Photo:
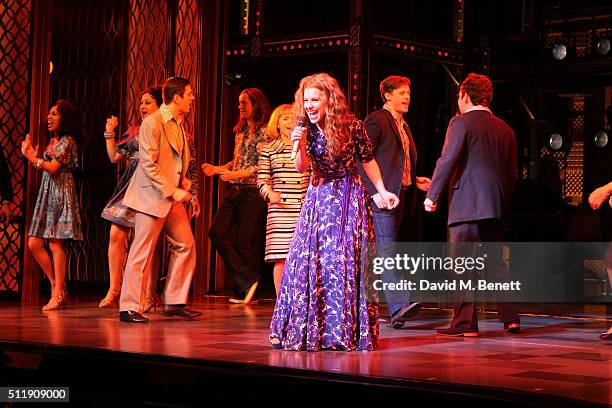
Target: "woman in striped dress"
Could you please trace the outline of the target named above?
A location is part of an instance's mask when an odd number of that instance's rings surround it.
[[[291,146],[290,135],[294,126],[294,119],[291,105],[284,104],[277,107],[272,114],[268,124],[267,130],[270,140],[263,148],[259,158],[258,186],[261,194],[268,204],[268,211],[266,233],[265,262],[275,262],[273,271],[275,288],[278,293],[286,256],[292,238],[309,182],[309,172],[301,173],[297,171],[291,157]]]

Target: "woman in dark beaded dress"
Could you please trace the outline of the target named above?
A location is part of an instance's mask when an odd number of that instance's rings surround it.
[[[115,130],[118,124],[118,120],[114,115],[107,119],[104,135],[108,157],[112,163],[117,163],[126,158],[126,169],[117,184],[111,198],[102,211],[102,218],[111,222],[108,251],[110,286],[106,296],[100,301],[99,308],[112,307],[117,301],[121,291],[121,280],[127,253],[126,249],[130,230],[134,227],[134,219],[135,211],[127,207],[123,203],[124,194],[138,164],[138,142],[139,126],[131,126],[121,137],[116,137]],[[162,103],[162,94],[161,87],[150,87],[142,93],[140,108],[141,121],[157,110]]]
[[[386,190],[363,124],[349,115],[346,99],[336,80],[324,73],[303,78],[295,95],[295,116],[307,115],[311,123],[306,127],[296,127],[292,133],[292,140],[300,143],[295,165],[300,172],[311,168],[311,180],[290,247],[270,327],[270,341],[273,347],[288,350],[318,351],[322,349],[367,351],[376,348],[378,335],[378,308],[372,293],[368,291],[368,268],[375,241],[369,200],[362,181],[356,170],[356,160],[361,161],[367,175],[380,193],[387,208],[395,208],[399,202],[397,196]]]

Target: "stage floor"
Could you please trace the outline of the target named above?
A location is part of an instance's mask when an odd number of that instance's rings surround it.
[[[246,306],[228,304],[225,297],[205,297],[195,301],[193,307],[205,313],[197,320],[187,321],[164,317],[160,312],[149,313],[149,324],[128,324],[119,322],[117,309],[97,309],[98,299],[88,298],[70,299],[66,307],[60,311],[40,312],[40,305],[26,306],[13,302],[3,302],[0,311],[0,346],[9,349],[17,344],[31,344],[92,349],[213,361],[219,361],[269,367],[345,374],[360,377],[408,380],[434,384],[447,383],[515,390],[541,395],[553,395],[601,404],[612,404],[612,342],[599,340],[598,335],[610,324],[604,321],[528,316],[522,317],[522,334],[510,336],[504,333],[494,314],[480,315],[480,338],[441,338],[435,336],[435,329],[448,325],[449,311],[426,308],[402,330],[392,330],[388,323],[381,322],[380,348],[373,352],[337,352],[327,351],[315,353],[274,350],[269,346],[267,334],[273,303],[267,302]]]

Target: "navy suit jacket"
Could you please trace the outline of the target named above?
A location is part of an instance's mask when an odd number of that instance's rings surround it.
[[[383,181],[387,190],[394,193],[399,197],[402,184],[402,179],[405,154],[401,140],[399,130],[391,112],[385,109],[380,109],[369,114],[364,121],[368,137],[372,142],[376,160],[380,169]],[[411,175],[412,185],[415,186],[416,179],[417,150],[409,128],[406,123],[404,127],[409,139],[410,145],[409,150],[409,154],[411,166]],[[375,195],[377,191],[374,186],[366,175],[361,165],[359,165],[359,171],[365,183],[369,196]],[[380,210],[376,205],[372,205],[374,211]],[[407,197],[406,200],[411,201],[413,197]],[[408,208],[413,207],[407,202]]]
[[[505,219],[509,210],[517,176],[517,149],[514,131],[502,120],[485,110],[475,110],[452,118],[447,129],[446,138],[441,156],[438,160],[427,196],[433,202],[438,203],[441,195],[449,189],[449,206],[448,225],[464,222],[488,219]]]

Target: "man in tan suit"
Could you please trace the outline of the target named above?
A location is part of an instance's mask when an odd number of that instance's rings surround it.
[[[139,135],[139,164],[125,194],[124,204],[137,211],[135,218],[135,233],[126,264],[120,300],[120,322],[144,323],[149,320],[141,315],[146,296],[146,285],[152,264],[153,253],[162,228],[171,241],[169,268],[164,297],[164,315],[186,318],[196,317],[202,313],[185,308],[195,266],[196,256],[194,239],[184,205],[191,197],[189,190],[191,183],[185,176],[189,161],[189,149],[182,120],[189,111],[195,98],[189,82],[185,78],[174,77],[167,80],[162,88],[164,101],[159,110],[148,116],[141,125]]]

